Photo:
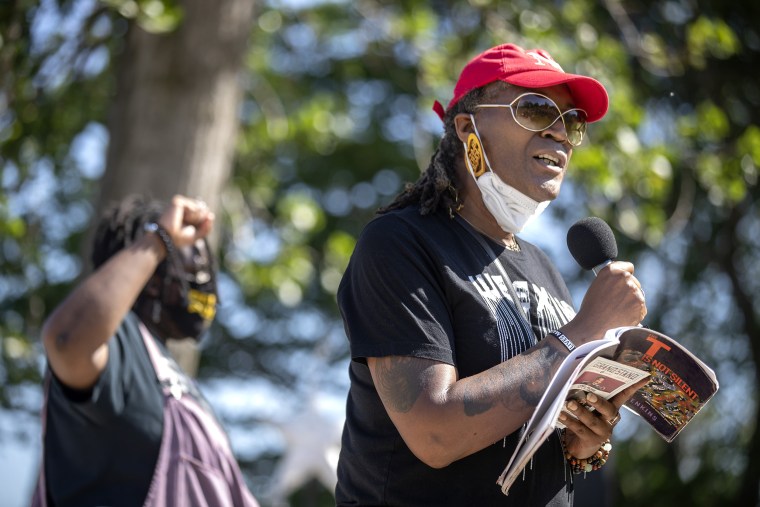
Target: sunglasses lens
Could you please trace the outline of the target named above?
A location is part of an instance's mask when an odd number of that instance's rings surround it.
[[[586,115],[584,111],[580,110],[571,110],[564,113],[564,118],[568,140],[572,145],[577,146],[581,144],[586,130]]]
[[[560,112],[556,105],[547,98],[536,95],[525,95],[517,102],[515,110],[515,116],[518,123],[522,126],[528,129],[537,131],[542,130],[550,126],[559,116]]]
[[[569,142],[576,146],[581,143],[586,127],[586,113],[581,110],[570,110],[563,115],[556,104],[547,97],[529,94],[520,98],[514,109],[515,120],[524,128],[534,131],[540,131],[549,127],[557,121],[561,115],[564,119]]]

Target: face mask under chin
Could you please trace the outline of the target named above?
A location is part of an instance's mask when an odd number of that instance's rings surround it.
[[[538,202],[534,200],[505,183],[492,171],[488,171],[476,179],[476,183],[481,192],[482,199],[486,207],[503,230],[510,233],[519,233],[546,209],[550,201]]]
[[[485,206],[503,230],[509,233],[519,233],[546,209],[551,201],[538,202],[504,182],[492,169],[481,140],[473,115],[470,115],[476,135],[481,145],[485,164],[488,170],[479,177],[475,177],[473,169],[469,164],[469,158],[465,157],[469,172],[479,189]],[[467,147],[465,142],[465,151]]]

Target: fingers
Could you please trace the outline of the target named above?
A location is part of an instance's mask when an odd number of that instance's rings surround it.
[[[640,282],[634,275],[633,265],[629,263],[620,263],[627,266],[621,266],[620,269],[628,273],[624,275],[626,281],[626,285],[633,291],[639,300],[643,303],[645,303],[645,296],[644,291]],[[627,268],[630,266],[630,269]]]
[[[619,408],[629,400],[639,389],[643,387],[649,382],[650,378],[646,377],[635,384],[633,384],[609,400],[614,406]]]
[[[190,198],[179,195],[175,195],[172,200],[171,207],[176,209],[176,213],[181,212],[182,225],[189,225],[198,226],[207,219],[209,215],[213,215],[205,201],[199,198]]]
[[[202,199],[194,199],[179,195],[175,195],[172,199],[170,204],[160,219],[161,224],[171,236],[176,246],[180,247],[190,245],[195,241],[208,235],[213,227],[214,215]]]
[[[638,325],[646,315],[647,311],[643,292],[639,281],[633,274],[634,269],[632,263],[617,261],[600,271],[592,283],[584,298],[577,316],[581,320],[587,335],[602,336],[607,329],[622,326]]]
[[[186,229],[186,233],[193,236],[193,241],[206,236],[211,231],[215,216],[206,203],[200,199],[190,199],[184,210],[183,225]]]
[[[614,272],[616,271],[621,272],[625,282],[625,284],[638,299],[643,303],[645,302],[645,298],[644,291],[639,280],[634,275],[634,268],[633,264],[628,262],[617,261],[612,264],[610,269]]]
[[[613,420],[619,413],[619,406],[612,402],[602,398],[593,393],[588,393],[585,399],[586,403],[598,413],[600,417],[607,421]]]
[[[581,438],[595,440],[604,440],[610,437],[615,426],[620,420],[619,408],[625,400],[619,406],[614,402],[603,399],[589,392],[582,403],[572,400],[566,403],[565,410],[568,414],[562,413],[559,418],[565,426]]]
[[[633,275],[635,269],[633,264],[629,262],[625,261],[614,261],[609,264],[609,269],[612,271],[623,271],[627,272],[631,275]]]
[[[560,418],[569,429],[580,435],[591,433],[601,438],[609,438],[614,428],[621,418],[620,409],[639,389],[647,384],[649,379],[645,378],[622,391],[608,401],[592,393],[588,393],[583,402],[570,401],[566,405],[566,409],[573,417]]]
[[[620,408],[634,395],[637,390],[646,385],[649,379],[645,378],[621,392],[608,401],[593,393],[587,393],[582,401],[571,400],[566,403],[564,409],[560,414],[560,420],[569,432],[566,438],[566,445],[569,452],[575,456],[584,457],[599,447],[600,443],[607,441],[611,438],[614,429],[621,419]]]
[[[616,261],[609,265],[609,268],[606,273],[601,271],[598,277],[613,277],[613,279],[622,278],[623,282],[621,282],[633,292],[637,291],[641,289],[641,285],[638,279],[634,275],[634,267],[632,263],[620,261]]]

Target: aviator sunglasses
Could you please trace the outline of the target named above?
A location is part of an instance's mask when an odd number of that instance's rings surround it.
[[[528,131],[540,132],[549,128],[561,118],[567,134],[567,141],[573,146],[579,146],[582,142],[586,127],[587,114],[583,109],[575,108],[562,112],[555,102],[549,97],[535,93],[524,93],[516,98],[509,104],[481,104],[474,107],[479,108],[509,108],[516,123]]]

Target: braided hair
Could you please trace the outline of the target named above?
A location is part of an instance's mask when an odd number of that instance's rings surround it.
[[[458,200],[458,184],[456,172],[456,163],[463,158],[463,145],[457,135],[454,119],[459,113],[474,113],[477,105],[491,100],[494,95],[510,86],[501,80],[473,90],[467,94],[446,112],[444,118],[444,132],[438,147],[432,156],[429,166],[415,183],[408,183],[403,191],[397,195],[391,203],[376,212],[380,214],[414,205],[419,205],[421,215],[427,215],[442,209],[456,209],[460,204]]]

